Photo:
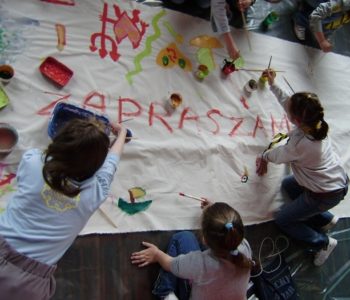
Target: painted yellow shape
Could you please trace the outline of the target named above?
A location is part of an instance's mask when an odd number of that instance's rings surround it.
[[[208,49],[217,48],[223,48],[223,46],[220,41],[216,38],[211,36],[206,35],[202,35],[191,39],[190,44],[190,45],[201,48],[210,48]]]
[[[158,53],[156,60],[156,63],[161,66],[165,68],[171,68],[175,66],[177,66],[181,68],[185,71],[191,71],[192,69],[192,65],[190,60],[180,51],[175,43],[170,43]]]
[[[133,187],[128,190],[128,192],[132,194],[135,199],[143,197],[146,195],[146,191],[143,188],[139,187]]]

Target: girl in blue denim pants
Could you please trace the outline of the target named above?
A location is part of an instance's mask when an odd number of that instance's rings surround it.
[[[146,266],[152,263],[159,263],[162,268],[152,293],[163,299],[177,299],[176,295],[180,300],[191,299],[220,299],[241,300],[245,299],[252,265],[250,246],[244,238],[244,227],[240,216],[237,211],[225,203],[218,202],[213,204],[206,200],[201,222],[201,229],[204,242],[209,249],[202,251],[198,241],[192,232],[184,231],[176,233],[171,240],[166,254],[154,245],[146,242],[141,243],[148,249],[132,253],[131,258],[132,263],[142,267]]]
[[[328,130],[328,125],[324,118],[324,110],[316,94],[307,92],[296,93],[290,97],[274,83],[275,74],[270,70],[266,70],[271,90],[275,95],[287,113],[289,120],[296,126],[288,135],[289,139],[286,144],[273,149],[265,150],[263,154],[258,156],[256,162],[258,175],[264,175],[267,171],[267,163],[290,163],[293,174],[283,179],[282,184],[282,189],[292,201],[284,205],[276,214],[275,221],[280,228],[294,239],[308,243],[315,252],[314,264],[318,266],[323,264],[337,244],[337,240],[328,236],[324,233],[325,229],[336,223],[337,218],[327,211],[337,205],[346,195],[348,188],[348,178],[337,154],[333,151],[330,140],[327,136]]]

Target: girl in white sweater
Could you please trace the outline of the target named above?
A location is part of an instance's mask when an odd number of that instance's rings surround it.
[[[314,264],[318,266],[323,264],[337,244],[337,240],[326,235],[323,230],[335,221],[335,217],[327,211],[337,205],[346,195],[348,188],[348,178],[337,154],[333,151],[330,140],[327,136],[329,127],[324,118],[324,110],[316,94],[307,92],[296,93],[290,97],[274,83],[275,74],[270,70],[266,70],[271,90],[275,95],[287,113],[289,120],[296,126],[288,135],[289,139],[286,144],[272,149],[266,150],[256,159],[257,174],[261,176],[267,172],[267,162],[279,163],[290,163],[293,174],[283,179],[282,184],[282,189],[292,201],[285,204],[275,215],[275,221],[280,228],[294,239],[307,243],[315,253]]]

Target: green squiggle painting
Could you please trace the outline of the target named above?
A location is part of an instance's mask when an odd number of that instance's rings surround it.
[[[126,78],[130,85],[131,83],[132,85],[132,77],[142,71],[141,61],[147,56],[151,54],[152,50],[152,42],[159,38],[161,33],[158,24],[159,20],[166,14],[165,10],[163,10],[160,12],[153,18],[152,23],[155,33],[147,38],[145,44],[146,42],[146,46],[144,50],[135,57],[134,61],[135,69],[131,71],[126,74]]]

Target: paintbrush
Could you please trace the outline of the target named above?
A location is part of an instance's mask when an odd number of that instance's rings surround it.
[[[126,119],[118,123],[122,123],[127,122],[131,120],[133,120],[133,118],[128,118],[130,119]]]
[[[292,87],[286,78],[283,76],[284,81],[285,81],[293,93],[295,93],[294,89]]]
[[[187,194],[185,194],[181,192],[178,194],[181,196],[190,198],[201,202],[205,202],[206,200],[202,198],[194,196]]]
[[[118,226],[116,224],[107,214],[100,206],[99,209],[99,210],[106,220],[112,225],[114,226],[112,227],[118,228]]]
[[[245,32],[246,36],[248,42],[249,50],[252,51],[251,43],[248,30],[247,28],[246,19],[243,11],[241,11],[241,15],[243,23],[243,28]]]
[[[262,72],[266,70],[258,69],[252,69],[238,68],[240,69],[235,69],[239,71],[241,70],[245,71],[258,72]],[[284,72],[286,71],[278,70],[274,70],[274,72]]]
[[[267,69],[270,69],[271,62],[272,60],[272,56],[270,56],[269,64],[268,65]]]

